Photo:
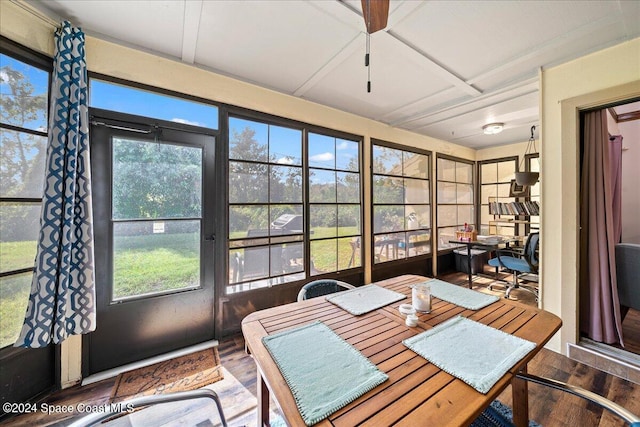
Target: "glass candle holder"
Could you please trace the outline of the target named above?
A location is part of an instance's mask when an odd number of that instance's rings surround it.
[[[421,283],[412,286],[412,304],[417,312],[426,313],[430,313],[431,309],[431,300],[430,285],[425,283]]]

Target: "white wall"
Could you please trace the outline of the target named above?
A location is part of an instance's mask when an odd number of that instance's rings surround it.
[[[578,221],[579,217],[578,202],[578,166],[579,146],[578,142],[579,110],[640,96],[640,37],[544,71],[541,75],[541,167],[544,172],[541,176],[541,264],[542,308],[561,316],[563,323],[561,333],[553,338],[549,345],[553,350],[566,354],[566,343],[576,343],[578,336]]]
[[[626,148],[622,155],[622,241],[629,243],[636,243],[640,244],[640,189],[637,187],[640,182],[640,120],[631,121],[618,123],[619,134],[623,136],[623,149]]]

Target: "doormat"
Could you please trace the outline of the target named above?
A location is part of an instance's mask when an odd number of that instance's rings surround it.
[[[115,403],[123,400],[141,396],[160,394],[197,389],[223,379],[223,375],[217,348],[214,347],[141,368],[119,374],[113,387],[111,395],[111,402]]]

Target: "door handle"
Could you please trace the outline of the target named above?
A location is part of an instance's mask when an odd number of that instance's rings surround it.
[[[205,241],[215,241],[215,236],[214,234],[210,234],[212,235],[205,236]]]

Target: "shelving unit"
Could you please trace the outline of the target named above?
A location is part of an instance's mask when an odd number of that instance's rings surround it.
[[[540,208],[538,201],[524,200],[518,200],[507,202],[500,202],[497,197],[491,196],[488,201],[489,213],[493,216],[493,220],[489,220],[489,234],[493,235],[498,234],[497,230],[500,225],[509,226],[513,226],[514,230],[514,236],[521,236],[526,235],[533,230],[539,230],[539,223],[530,221],[530,217],[539,215]]]

